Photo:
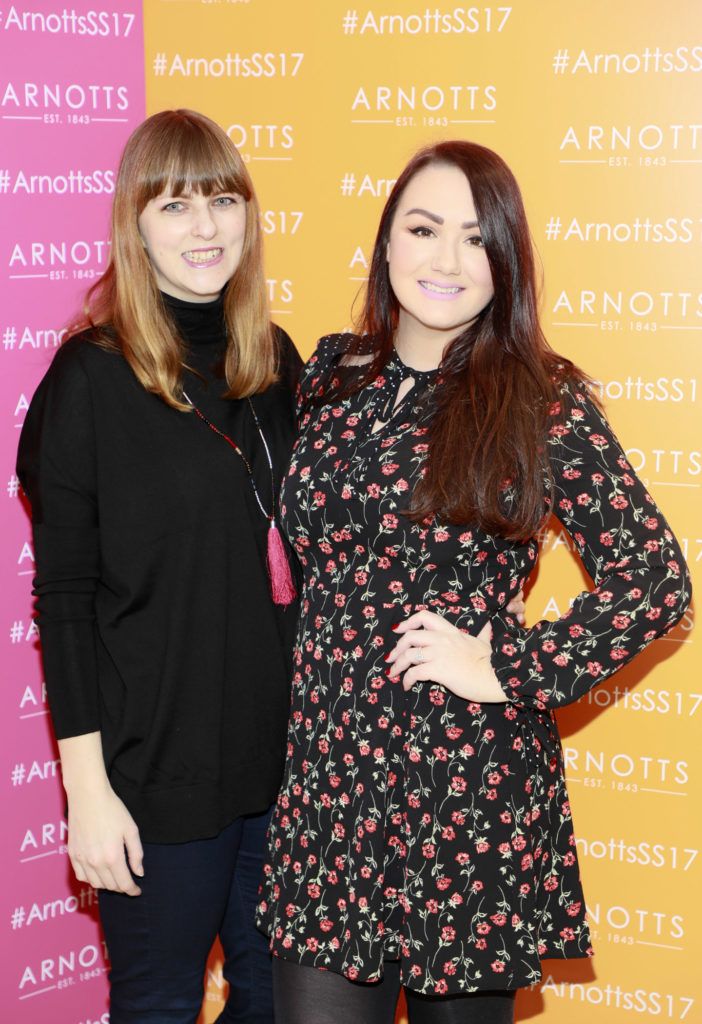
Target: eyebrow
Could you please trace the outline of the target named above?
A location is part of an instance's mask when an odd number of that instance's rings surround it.
[[[405,216],[409,216],[413,214],[419,214],[425,216],[433,222],[439,225],[444,225],[444,219],[440,216],[424,209],[420,208],[413,208],[406,212]],[[479,226],[478,221],[468,221],[461,225],[461,230],[471,229]]]

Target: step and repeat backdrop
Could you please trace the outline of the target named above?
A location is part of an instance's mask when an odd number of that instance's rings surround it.
[[[406,159],[426,141],[461,136],[493,147],[510,162],[522,186],[543,273],[542,320],[552,345],[590,371],[632,464],[663,507],[685,548],[697,584],[702,583],[702,356],[702,5],[696,0],[516,0],[508,5],[412,0],[352,4],[345,0],[42,0],[11,4],[0,0],[0,376],[3,482],[2,701],[0,749],[4,793],[1,1016],[18,1024],[107,1024],[107,952],[99,932],[93,891],[70,878],[58,756],[48,720],[31,599],[33,552],[26,507],[13,469],[17,437],[29,401],[86,289],[104,269],[109,255],[108,215],[119,151],[141,118],[166,107],[198,108],[221,123],[248,163],[261,200],[271,309],[305,356],[323,333],[349,326],[362,289],[380,209]],[[700,858],[702,663],[692,613],[634,664],[559,714],[596,955],[593,962],[545,962],[542,985],[519,994],[517,1019],[596,1024],[702,1020]],[[586,581],[565,531],[554,520],[542,535],[543,557],[527,603],[529,621],[560,615]],[[226,989],[216,948],[208,969],[202,1024],[215,1020]]]

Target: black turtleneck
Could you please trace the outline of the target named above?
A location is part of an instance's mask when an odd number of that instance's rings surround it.
[[[58,352],[31,403],[20,442],[18,473],[32,506],[36,564],[35,590],[47,689],[57,738],[100,731],[109,779],[135,819],[146,842],[181,842],[215,835],[238,815],[264,810],[275,798],[283,761],[295,608],[283,610],[271,603],[264,559],[267,527],[240,457],[194,414],[175,411],[140,385],[121,355],[97,346],[89,333],[70,339]],[[187,349],[185,388],[190,398],[217,427],[232,437],[247,455],[266,509],[273,499],[268,461],[247,400],[222,399],[225,385],[219,371],[225,347],[221,301],[201,304],[163,298]],[[279,329],[279,382],[252,400],[273,458],[276,489],[284,471],[294,436],[292,392],[301,361],[290,339]]]

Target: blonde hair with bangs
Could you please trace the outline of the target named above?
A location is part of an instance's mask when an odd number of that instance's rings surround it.
[[[165,110],[148,118],[134,131],[127,143],[119,166],[112,211],[112,244],[109,265],[100,280],[88,291],[83,320],[70,334],[89,327],[100,329],[96,339],[103,346],[120,349],[141,384],[178,410],[190,410],[182,397],[182,374],[185,356],[184,346],[159,292],[157,281],[138,229],[138,218],[149,201],[164,193],[174,197],[196,193],[206,196],[228,191],[240,195],[246,203],[246,227],[240,263],[224,290],[224,316],[227,340],[224,368],[229,398],[242,398],[266,390],[276,379],[277,350],[267,302],[259,208],[251,180],[239,152],[221,128],[208,118],[191,110]]]

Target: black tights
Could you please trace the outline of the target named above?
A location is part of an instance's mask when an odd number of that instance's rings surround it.
[[[301,965],[273,957],[273,987],[276,1024],[393,1024],[400,988],[399,962],[385,961],[383,979],[375,983],[356,983],[334,973]],[[489,991],[453,996],[423,996],[405,989],[410,1024],[513,1024],[515,992],[511,991]]]

